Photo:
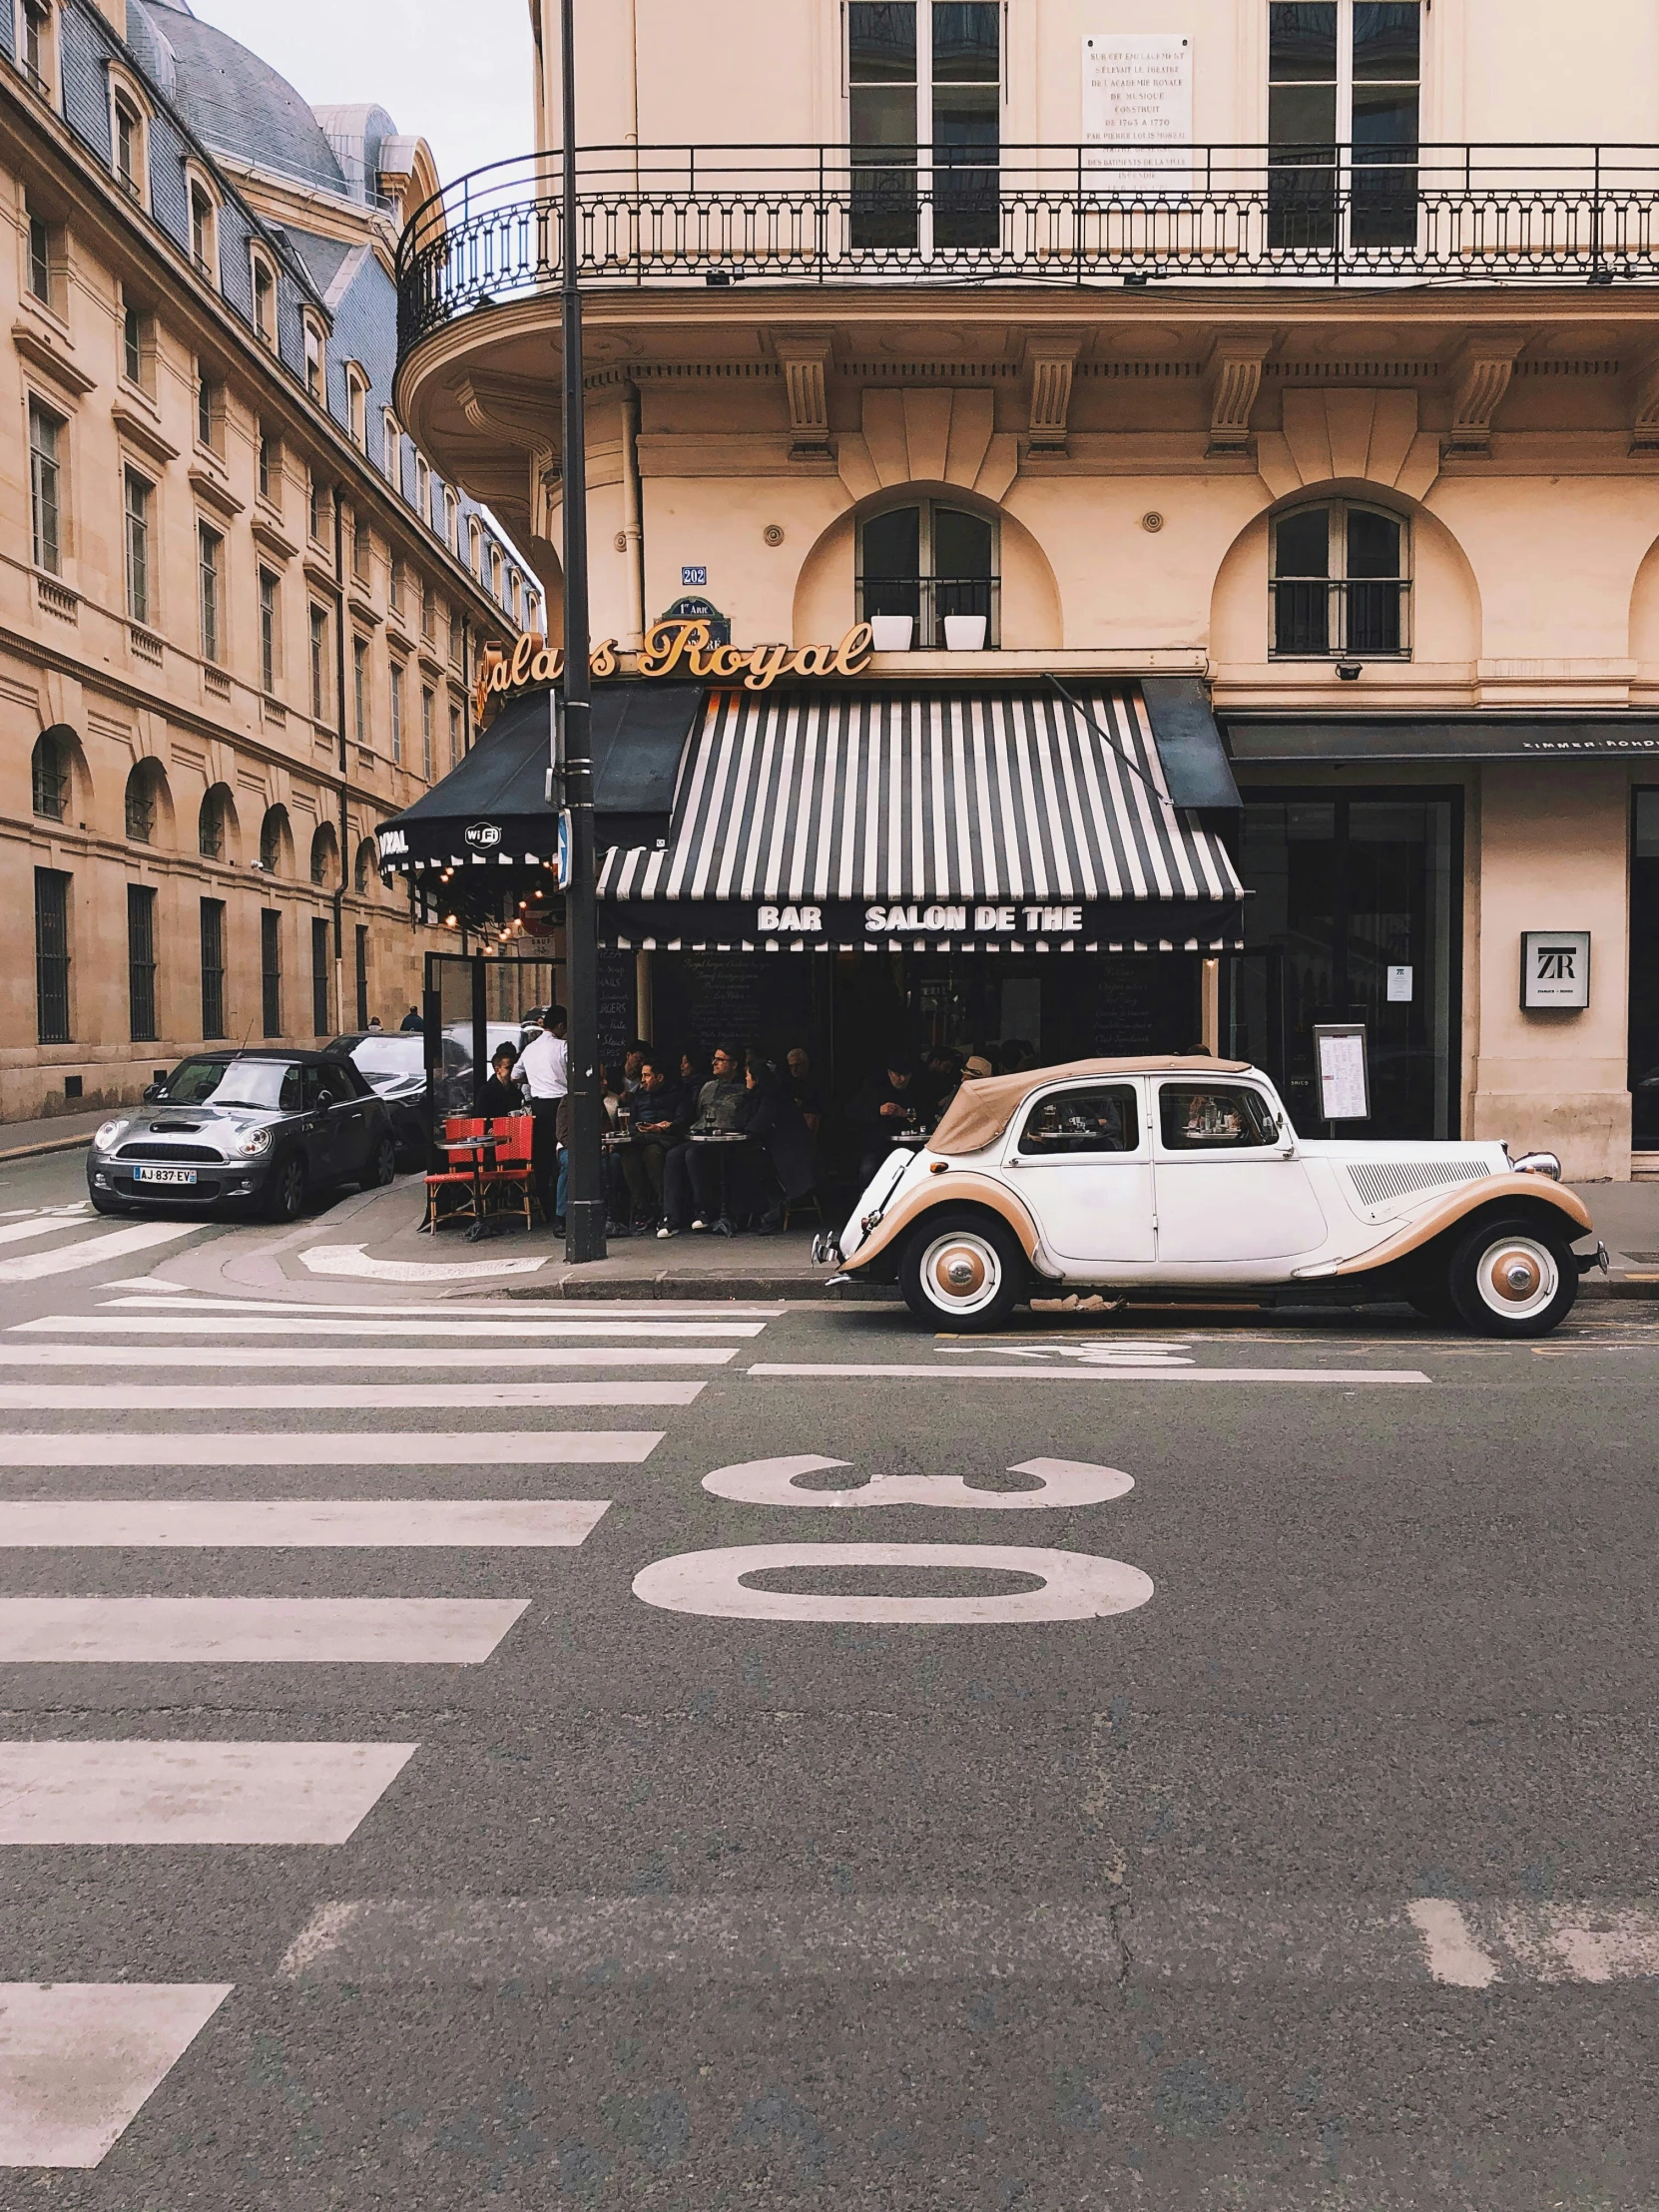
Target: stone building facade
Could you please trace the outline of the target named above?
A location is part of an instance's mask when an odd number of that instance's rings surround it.
[[[446,772],[471,741],[467,686],[478,644],[534,617],[533,581],[477,503],[437,470],[390,413],[395,347],[393,255],[399,220],[437,186],[428,150],[377,109],[312,111],[258,58],[171,0],[7,0],[0,8],[0,177],[12,248],[0,266],[6,323],[0,445],[0,887],[12,950],[0,987],[0,1120],[133,1100],[155,1071],[198,1043],[279,1036],[309,1044],[375,1016],[394,1027],[418,992],[425,937],[372,865],[373,826]]]
[[[579,63],[594,630],[634,647],[657,617],[702,605],[743,645],[837,638],[860,618],[890,616],[857,693],[972,722],[999,699],[1185,681],[1201,688],[1239,789],[1228,837],[1246,893],[1241,943],[1220,953],[1004,947],[989,991],[983,950],[869,933],[868,949],[824,946],[847,1036],[860,988],[901,1009],[910,1042],[1036,1031],[1040,1046],[1214,1043],[1270,1066],[1304,1128],[1322,1127],[1315,1029],[1352,1020],[1368,1031],[1377,1134],[1489,1137],[1557,1149],[1578,1178],[1659,1171],[1659,14],[1631,0],[1582,11],[1567,42],[1544,0],[808,0],[790,9],[634,3],[581,11]],[[551,594],[558,593],[559,459],[542,441],[555,413],[558,230],[546,163],[486,177],[406,238],[400,404],[433,453],[526,539]],[[543,149],[557,142],[557,14],[535,7]]]

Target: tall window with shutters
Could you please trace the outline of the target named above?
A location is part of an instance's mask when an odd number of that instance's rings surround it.
[[[130,1036],[132,1041],[149,1041],[157,1037],[156,952],[156,890],[150,885],[128,884],[127,897]]]

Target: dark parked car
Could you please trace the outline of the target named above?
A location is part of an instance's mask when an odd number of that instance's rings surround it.
[[[91,1204],[101,1214],[133,1212],[166,1203],[208,1210],[221,1202],[287,1221],[298,1216],[309,1190],[344,1183],[388,1185],[396,1170],[396,1148],[387,1107],[345,1055],[269,1047],[190,1055],[165,1081],[148,1087],[143,1108],[103,1123],[93,1140],[86,1167]]]
[[[427,1167],[432,1135],[432,1104],[427,1094],[423,1036],[417,1032],[359,1031],[336,1036],[327,1048],[330,1054],[346,1055],[386,1105],[397,1149],[398,1165],[406,1169]],[[442,1041],[442,1073],[436,1088],[437,1118],[471,1113],[473,1094],[470,1054],[462,1044],[446,1034]]]
[[[1638,1151],[1659,1150],[1659,1066],[1649,1070],[1633,1084],[1633,1148]]]

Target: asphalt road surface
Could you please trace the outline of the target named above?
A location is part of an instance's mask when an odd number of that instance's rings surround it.
[[[77,1167],[44,1161],[0,1178],[0,2205],[125,2212],[584,2206],[1334,2212],[1659,2205],[1653,1624],[1659,1334],[1642,1307],[1591,1305],[1545,1347],[1502,1348],[1397,1325],[1136,1315],[1028,1326],[994,1341],[933,1338],[886,1311],[572,1307],[320,1284],[282,1303],[158,1284],[210,1231],[143,1248],[72,1215]]]

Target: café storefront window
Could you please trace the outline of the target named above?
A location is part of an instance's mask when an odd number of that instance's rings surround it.
[[[1632,1096],[1632,1149],[1639,1153],[1659,1153],[1659,789],[1634,793],[1630,909],[1629,1079]]]
[[[1240,859],[1246,897],[1246,954],[1227,962],[1224,1050],[1266,1068],[1279,1082],[1296,1125],[1304,1134],[1324,1134],[1316,1084],[1314,1031],[1317,1023],[1362,1022],[1366,1029],[1373,1111],[1367,1124],[1344,1124],[1340,1133],[1362,1137],[1445,1139],[1458,1135],[1459,794],[1391,791],[1350,795],[1246,791]]]

